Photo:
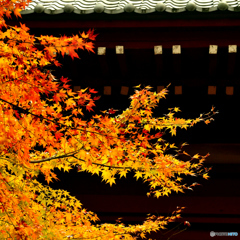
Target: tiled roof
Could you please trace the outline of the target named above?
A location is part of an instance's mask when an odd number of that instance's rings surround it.
[[[218,10],[240,11],[240,0],[229,0],[225,1],[217,0],[159,0],[161,1],[153,0],[33,0],[30,4],[25,10],[21,12],[22,14],[41,13],[43,12],[47,14],[58,14],[66,12],[69,13],[81,14],[98,13],[116,14],[126,12],[134,12],[142,14],[146,13],[159,12],[167,12],[176,13],[188,11],[210,12]]]

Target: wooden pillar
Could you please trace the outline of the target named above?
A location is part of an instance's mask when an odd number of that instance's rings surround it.
[[[181,45],[174,45],[172,46],[173,64],[173,68],[175,75],[176,76],[180,76],[181,72]]]
[[[182,58],[181,53],[181,45],[173,45],[172,48],[173,66],[174,75],[176,79],[175,78],[174,87],[174,94],[177,95],[182,95],[182,88],[181,71]]]
[[[217,87],[216,76],[217,70],[218,54],[218,46],[216,45],[210,45],[209,48],[209,77],[207,89],[207,94],[210,95],[216,95],[217,91]]]
[[[156,65],[156,76],[158,77],[162,77],[163,75],[163,55],[162,57],[163,52],[162,45],[156,45],[158,46],[154,46],[155,63]]]
[[[228,69],[228,75],[233,75],[234,73],[235,67],[236,67],[237,51],[237,45],[229,45],[228,48],[228,67],[227,65]]]
[[[107,63],[106,54],[106,47],[98,47],[97,51],[100,67],[103,75],[105,76],[109,74],[109,68]]]
[[[116,46],[115,48],[118,61],[119,66],[121,73],[121,74],[124,78],[127,74],[127,70],[126,57],[124,49],[124,46]]]
[[[217,58],[218,46],[216,45],[210,45],[209,48],[209,72],[210,76],[212,76],[216,75],[217,65]]]

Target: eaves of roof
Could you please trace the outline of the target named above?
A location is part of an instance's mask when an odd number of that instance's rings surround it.
[[[164,14],[165,12],[170,13],[194,12],[195,11],[205,13],[213,12],[218,10],[223,11],[240,12],[240,0],[229,0],[225,1],[217,0],[159,0],[161,1],[153,0],[87,0],[34,0],[20,14],[24,14],[43,13],[53,15],[64,13],[74,13],[78,15],[87,15],[93,13],[104,13],[112,15],[123,13],[131,13],[146,14],[155,13]]]

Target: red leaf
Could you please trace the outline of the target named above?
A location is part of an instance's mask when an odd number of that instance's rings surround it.
[[[191,225],[187,220],[186,222],[185,220],[184,225],[187,225],[189,228]]]
[[[98,93],[98,91],[96,91],[93,89],[89,88],[89,92],[92,93]]]
[[[60,81],[63,81],[61,82],[66,83],[70,81],[68,78],[64,78],[63,75],[60,79]]]
[[[64,83],[63,88],[68,89],[72,86],[70,85],[65,84]]]
[[[100,99],[100,96],[96,96],[98,97],[94,97],[93,100],[95,101]]]
[[[63,135],[64,134],[60,132],[56,132],[55,135],[55,137],[58,141]]]
[[[110,114],[114,114],[117,113],[115,112],[119,110],[116,110],[115,110],[111,108],[111,109],[108,110],[108,113]]]
[[[155,138],[161,138],[163,135],[163,133],[159,132],[156,134],[155,133]]]
[[[95,39],[98,34],[94,34],[94,30],[92,29],[93,30],[89,29],[87,33],[88,34],[88,38],[91,40],[95,40]]]

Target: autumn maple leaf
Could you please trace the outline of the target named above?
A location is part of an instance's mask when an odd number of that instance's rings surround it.
[[[89,88],[89,93],[97,93],[99,92],[93,89]]]
[[[119,110],[116,110],[112,108],[108,110],[108,114],[114,114]]]
[[[88,37],[90,40],[95,41],[98,34],[94,34],[94,29],[89,29],[87,33]]]
[[[29,28],[25,26],[27,25],[20,23],[21,28],[25,31],[27,31],[25,32],[29,31]]]
[[[61,138],[63,135],[64,134],[60,132],[56,132],[55,135],[56,140],[62,139]]]

